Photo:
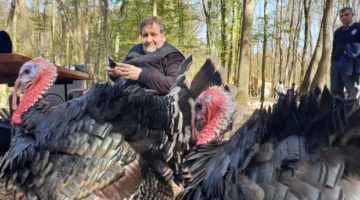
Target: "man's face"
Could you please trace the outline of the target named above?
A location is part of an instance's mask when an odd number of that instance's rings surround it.
[[[160,32],[161,30],[161,28],[159,24],[155,23],[151,24],[148,24],[146,25],[142,28],[141,39],[144,49],[147,53],[151,53],[162,47],[162,46],[166,40],[166,36]]]
[[[341,21],[343,25],[348,25],[352,22],[354,15],[350,10],[345,10],[344,12],[340,12],[340,21]]]

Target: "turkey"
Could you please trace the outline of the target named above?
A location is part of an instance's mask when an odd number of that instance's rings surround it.
[[[135,82],[122,80],[114,84],[96,84],[85,95],[59,105],[51,107],[44,101],[42,96],[55,81],[57,73],[54,65],[42,58],[36,58],[24,64],[21,68],[14,89],[12,103],[14,110],[11,118],[12,132],[11,144],[0,164],[1,175],[6,181],[6,189],[16,190],[17,199],[81,199],[95,193],[99,198],[114,199],[173,199],[174,195],[169,181],[177,179],[181,173],[180,165],[183,152],[189,148],[189,142],[191,135],[191,99],[196,97],[204,90],[213,85],[221,85],[221,78],[211,61],[207,61],[188,87],[186,72],[191,62],[191,55],[180,67],[177,80],[167,96],[158,96],[146,91]],[[17,105],[17,94],[21,96]]]
[[[300,103],[290,95],[282,96],[273,108],[256,110],[247,122],[226,142],[221,141],[201,142],[187,157],[184,165],[188,172],[185,190],[176,198],[180,200],[190,199],[199,200],[204,199],[208,200],[217,199],[221,200],[240,199],[255,200],[259,199],[276,200],[288,199],[292,200],[301,199],[331,199],[335,200],[350,199],[360,199],[360,161],[358,156],[360,152],[359,138],[360,128],[358,121],[360,117],[359,99],[346,100],[333,97],[326,88],[322,92],[316,88],[311,94],[301,97]]]

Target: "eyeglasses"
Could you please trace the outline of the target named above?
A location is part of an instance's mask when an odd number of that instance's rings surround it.
[[[351,14],[347,13],[346,14],[340,15],[340,18],[349,16]]]

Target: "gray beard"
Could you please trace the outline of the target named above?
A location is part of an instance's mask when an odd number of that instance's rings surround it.
[[[157,46],[156,47],[154,50],[152,48],[149,52],[146,48],[144,44],[143,46],[142,44],[143,50],[145,53],[146,54],[154,53],[155,52],[163,46],[165,42],[164,41],[161,45]]]

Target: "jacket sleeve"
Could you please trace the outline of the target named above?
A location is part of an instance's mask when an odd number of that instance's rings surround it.
[[[337,31],[335,31],[333,41],[332,52],[331,57],[331,61],[333,61],[334,57],[336,51],[335,48],[337,45],[336,46],[337,40]]]
[[[159,72],[150,69],[144,68],[140,74],[138,81],[143,84],[147,86],[149,88],[154,90],[158,92],[159,94],[164,95],[168,93],[170,88],[174,82],[175,81],[178,70],[181,64],[184,60],[184,56],[180,53],[179,52],[175,52],[168,55],[163,59],[162,63],[165,67],[165,73],[164,75]]]

